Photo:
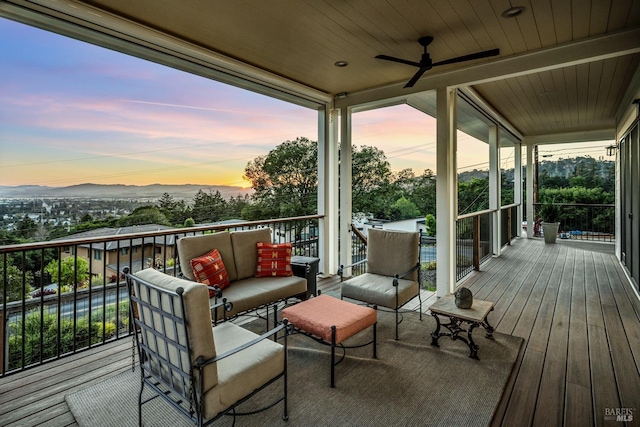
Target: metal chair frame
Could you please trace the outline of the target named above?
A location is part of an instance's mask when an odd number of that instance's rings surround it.
[[[187,325],[184,316],[183,288],[177,288],[175,292],[159,287],[149,282],[130,274],[126,274],[129,291],[131,316],[141,369],[141,384],[138,401],[138,410],[139,426],[142,426],[142,404],[159,397],[166,401],[185,417],[198,426],[209,425],[224,415],[230,415],[234,417],[245,415],[252,415],[272,407],[283,401],[283,420],[288,420],[287,391],[287,338],[290,327],[286,322],[236,348],[206,360],[201,356],[196,359],[196,363],[192,363]],[[207,420],[203,417],[204,411],[204,368],[248,348],[269,337],[277,335],[279,331],[284,331],[284,362],[283,371],[265,384],[238,401],[224,411]],[[267,406],[258,410],[244,413],[236,412],[236,407],[282,377],[284,385],[284,395]],[[169,354],[170,350],[178,352],[179,367],[166,357],[154,350],[150,344],[151,339],[155,348],[163,348],[165,354]],[[167,310],[153,305],[146,301],[161,301],[164,294],[168,296],[169,306]],[[186,338],[187,344],[167,337],[168,327],[176,338],[182,334]],[[143,392],[146,385],[156,393],[150,398],[143,400]],[[212,310],[225,306],[224,302],[211,307]],[[140,298],[141,292],[145,292],[145,298]],[[168,374],[160,375],[164,368]],[[162,366],[154,369],[152,365]]]

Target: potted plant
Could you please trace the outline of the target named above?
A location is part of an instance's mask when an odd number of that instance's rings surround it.
[[[538,212],[538,216],[542,222],[541,224],[545,243],[555,243],[557,237],[560,224],[559,220],[560,218],[560,210],[558,205],[548,202],[543,203]]]

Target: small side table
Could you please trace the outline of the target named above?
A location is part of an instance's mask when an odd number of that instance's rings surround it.
[[[460,340],[464,342],[469,346],[470,352],[470,357],[479,361],[478,353],[479,346],[473,341],[472,333],[475,328],[481,326],[486,330],[486,338],[493,339],[494,328],[488,322],[487,316],[494,308],[494,303],[492,302],[474,299],[471,308],[467,309],[458,308],[455,304],[455,297],[452,295],[448,295],[441,298],[430,307],[431,315],[435,318],[437,326],[435,331],[431,334],[432,340],[431,345],[439,347],[438,341],[441,336],[449,336],[453,340]],[[443,316],[449,320],[449,323],[441,323],[439,316]],[[441,326],[444,326],[449,332],[440,332]],[[462,328],[463,323],[469,325],[467,329]],[[459,335],[466,331],[467,337]]]
[[[294,276],[305,277],[307,280],[307,290],[306,294],[303,294],[299,297],[304,300],[317,295],[317,282],[318,268],[320,259],[316,257],[296,256],[291,256],[291,265]]]

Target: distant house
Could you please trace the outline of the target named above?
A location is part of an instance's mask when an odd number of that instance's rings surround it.
[[[158,266],[174,257],[175,235],[168,235],[163,237],[145,238],[147,239],[137,238],[130,240],[119,241],[115,240],[102,243],[82,244],[75,246],[63,246],[61,258],[64,258],[75,255],[76,251],[79,258],[83,258],[89,262],[92,276],[103,275],[109,281],[118,277],[118,272],[122,272],[125,267],[129,267],[132,272],[138,271],[152,265]],[[73,235],[73,239],[108,237],[134,233],[141,233],[155,231],[169,230],[174,228],[161,225],[151,224],[114,228],[101,228],[79,233]],[[56,240],[64,240],[70,237],[64,237]]]

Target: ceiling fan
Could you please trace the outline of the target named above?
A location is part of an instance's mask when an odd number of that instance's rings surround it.
[[[386,55],[377,55],[376,58],[400,63],[414,66],[419,68],[418,70],[404,87],[405,88],[412,87],[420,78],[425,72],[436,66],[449,64],[499,55],[499,48],[478,52],[449,59],[434,63],[433,63],[429,54],[427,51],[427,46],[433,41],[433,37],[429,36],[423,36],[418,39],[419,44],[423,46],[424,52],[421,57],[420,62],[416,62],[390,56]]]

